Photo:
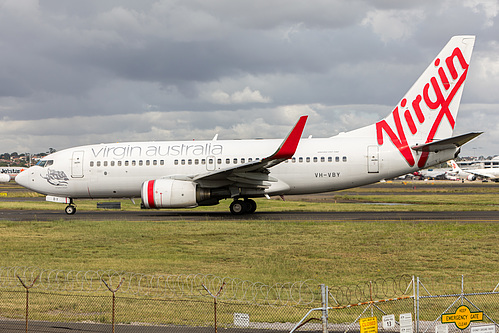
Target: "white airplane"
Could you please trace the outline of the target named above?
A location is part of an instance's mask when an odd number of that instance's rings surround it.
[[[454,175],[449,174],[449,170],[440,168],[436,169],[428,168],[429,169],[424,169],[420,170],[418,174],[422,176],[423,178],[428,179],[444,179],[442,178],[454,180],[452,177]]]
[[[74,198],[142,198],[142,208],[186,208],[218,204],[221,199],[233,199],[229,210],[234,214],[253,213],[256,209],[255,197],[267,197],[271,195],[304,194],[334,191],[374,183],[383,179],[389,179],[452,159],[459,153],[461,145],[481,134],[476,132],[456,136],[452,135],[475,40],[475,36],[457,36],[452,38],[387,117],[371,125],[332,137],[300,139],[308,116],[302,116],[285,140],[225,140],[160,142],[139,142],[87,145],[56,152],[41,159],[38,164],[15,177],[18,183],[34,191],[45,194],[48,201],[67,203],[66,214],[75,214]]]
[[[21,167],[0,167],[0,182],[8,182],[14,177],[15,177],[21,172],[25,170],[25,168]]]
[[[470,181],[474,181],[479,177],[485,179],[491,180],[495,182],[499,182],[499,168],[490,168],[474,169],[470,169],[462,170],[457,164],[454,160],[448,161],[452,167],[454,173],[457,175]]]

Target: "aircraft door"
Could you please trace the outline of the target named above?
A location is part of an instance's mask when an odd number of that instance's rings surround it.
[[[83,161],[84,151],[75,151],[72,156],[71,163],[71,174],[72,178],[83,178]]]
[[[379,147],[377,146],[368,146],[367,157],[368,169],[368,173],[379,173]]]

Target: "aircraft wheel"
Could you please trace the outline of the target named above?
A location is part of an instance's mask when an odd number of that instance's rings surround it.
[[[65,209],[65,213],[69,215],[72,215],[76,213],[76,207],[73,205],[68,205]]]
[[[257,205],[255,201],[251,199],[247,199],[243,202],[245,202],[247,206],[247,210],[246,213],[251,214],[255,212],[257,208]]]
[[[230,208],[230,212],[235,215],[241,215],[245,213],[246,212],[245,207],[246,206],[244,202],[240,200],[235,200],[231,203]]]

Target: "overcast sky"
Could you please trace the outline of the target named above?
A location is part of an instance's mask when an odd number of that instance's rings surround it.
[[[220,139],[249,138],[281,138],[287,134],[300,115],[310,114],[304,135],[329,136],[372,123],[386,116],[453,35],[476,35],[475,48],[456,126],[455,135],[471,131],[485,131],[481,137],[465,145],[461,156],[497,155],[499,151],[499,0],[297,0],[293,1],[281,0],[94,0],[77,1],[57,0],[0,0],[0,152],[41,152],[92,143],[146,140],[209,139],[218,133]]]

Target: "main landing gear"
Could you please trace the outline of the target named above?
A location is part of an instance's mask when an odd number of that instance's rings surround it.
[[[230,208],[230,212],[235,215],[251,214],[255,212],[257,207],[257,205],[255,201],[251,199],[246,199],[242,200],[236,199],[231,203]]]

